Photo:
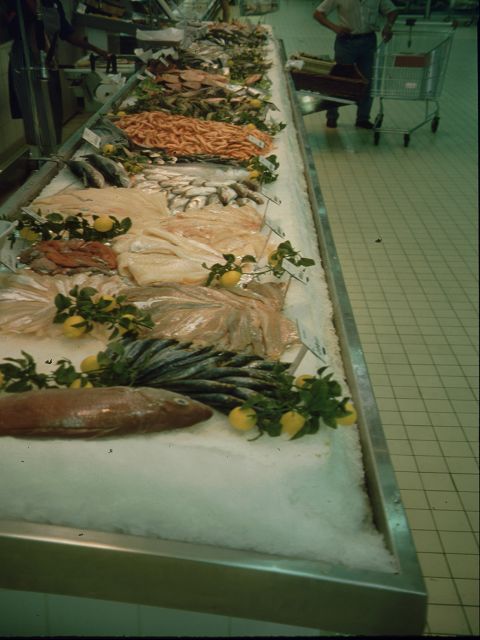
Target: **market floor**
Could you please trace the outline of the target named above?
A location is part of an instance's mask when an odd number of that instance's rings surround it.
[[[353,106],[341,108],[338,129],[326,129],[324,113],[304,117],[329,218],[389,448],[429,594],[428,635],[473,635],[478,633],[478,408],[477,107],[476,28],[460,26],[456,32],[441,100],[441,123],[435,135],[427,125],[412,134],[409,148],[403,147],[403,134],[383,134],[377,147],[370,132],[355,130]],[[2,591],[4,609],[20,610],[31,621],[33,634],[35,617],[47,617],[59,634],[88,635],[87,628],[95,620],[95,635],[136,635],[140,626],[142,634],[182,636],[268,636],[323,635],[319,630],[89,599],[22,592]],[[261,18],[272,26],[288,52],[303,51],[315,54],[332,54],[333,35],[312,20],[316,0],[282,0],[280,11]],[[384,126],[410,127],[423,120],[423,103],[399,101],[386,103]]]
[[[354,129],[355,107],[342,107],[337,129],[326,129],[324,112],[304,117],[321,188],[394,467],[427,586],[429,601],[427,634],[478,634],[478,601],[478,348],[477,109],[476,28],[462,25],[455,32],[440,105],[440,127],[435,135],[428,124],[412,133],[409,148],[403,147],[403,133],[384,133],[375,147],[372,132]],[[317,54],[332,54],[333,34],[314,22],[311,17],[317,1],[282,2],[281,11],[268,17],[277,37],[283,39],[288,54],[300,51]],[[408,130],[424,120],[424,101],[386,100],[383,127]],[[431,26],[432,40],[444,25]],[[374,117],[378,111],[378,100],[371,111]]]

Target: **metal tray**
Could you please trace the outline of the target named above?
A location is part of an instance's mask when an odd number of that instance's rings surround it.
[[[376,525],[398,563],[398,572],[394,574],[348,569],[324,563],[166,540],[23,522],[0,521],[0,587],[103,599],[270,621],[356,635],[417,635],[423,632],[426,613],[426,593],[415,550],[395,479],[333,239],[305,130],[291,79],[287,76],[287,84],[304,165],[319,246],[334,308],[334,320],[342,351],[347,380],[357,409],[367,486]],[[31,201],[56,173],[55,163],[46,163],[0,210],[0,215],[13,216],[21,206]],[[90,128],[99,117],[121,101],[136,82],[136,74],[85,124]],[[70,157],[82,139],[78,130],[57,153],[62,157]]]

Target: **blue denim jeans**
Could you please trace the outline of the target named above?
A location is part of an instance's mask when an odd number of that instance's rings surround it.
[[[356,64],[359,70],[369,82],[365,97],[357,103],[357,120],[368,120],[373,100],[370,96],[370,84],[372,79],[376,47],[376,36],[374,32],[367,34],[353,37],[345,36],[337,36],[334,43],[335,61],[340,64]],[[334,108],[327,110],[327,118],[332,118],[336,119],[338,116],[338,109]]]

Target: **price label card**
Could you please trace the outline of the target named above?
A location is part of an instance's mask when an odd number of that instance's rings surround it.
[[[45,224],[47,222],[46,219],[41,216],[31,209],[26,207],[22,207],[21,209],[22,213],[28,216],[34,220],[35,221],[41,224]]]
[[[82,138],[98,149],[101,145],[101,138],[91,130],[89,128],[85,128],[83,132]]]
[[[83,3],[79,2],[81,3],[78,3],[76,11],[80,14],[82,15],[86,13],[87,6]]]
[[[139,80],[143,80],[146,79],[147,76],[143,74],[138,74],[137,77]]]
[[[317,336],[313,335],[305,326],[301,321],[297,319],[297,326],[300,338],[303,344],[316,356],[325,363],[326,350],[320,342]]]
[[[264,223],[275,233],[282,238],[285,238],[285,233],[282,229],[279,223],[271,219],[268,215],[265,215]]]
[[[262,150],[265,146],[265,144],[263,141],[256,137],[250,134],[250,135],[247,136],[247,140],[251,142],[260,148],[262,148]]]
[[[299,267],[293,264],[285,259],[282,264],[282,265],[286,272],[290,274],[294,278],[300,281],[304,284],[308,284],[310,278],[307,272],[305,267]]]
[[[259,192],[270,201],[275,203],[275,204],[279,205],[281,204],[281,200],[278,197],[274,196],[270,196],[264,193],[265,192]]]
[[[261,156],[258,158],[260,163],[261,164],[271,172],[273,173],[276,169],[273,163],[269,161],[269,160]]]
[[[147,77],[154,79],[156,78],[156,75],[148,70],[149,69],[145,69],[144,72]]]

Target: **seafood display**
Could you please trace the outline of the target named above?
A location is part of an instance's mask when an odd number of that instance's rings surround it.
[[[123,268],[124,252],[131,252],[133,260],[142,254],[158,254],[175,255],[200,262],[205,261],[210,264],[212,260],[218,260],[224,253],[245,254],[253,255],[257,259],[274,248],[267,236],[260,232],[262,225],[262,218],[256,210],[246,205],[241,207],[214,205],[200,209],[190,209],[174,216],[166,217],[153,228],[145,228],[139,233],[134,227],[131,232],[113,240],[113,249],[119,256],[119,263]],[[169,278],[170,271],[167,263],[164,280]],[[206,274],[205,269],[201,277],[205,280]],[[232,225],[236,230],[232,235]]]
[[[128,300],[147,308],[155,325],[151,333],[154,337],[173,338],[180,341],[191,341],[198,345],[214,345],[218,348],[276,359],[289,347],[299,342],[295,324],[281,314],[285,289],[284,283],[249,284],[246,288],[219,289],[204,287],[167,283],[156,287],[130,288],[124,291]]]
[[[83,273],[70,276],[60,275],[53,277],[36,273],[30,270],[21,270],[15,273],[0,273],[0,334],[15,333],[19,334],[58,335],[62,332],[60,325],[52,323],[56,310],[54,300],[57,294],[67,295],[74,287],[90,287],[96,289],[100,295],[112,296],[117,295],[120,290],[125,287],[125,282],[117,275],[108,277],[104,275]]]
[[[140,146],[163,149],[174,156],[200,154],[231,158],[242,161],[247,160],[262,153],[268,153],[272,147],[272,137],[257,129],[220,122],[201,120],[194,118],[172,115],[159,111],[151,111],[121,117],[116,123],[118,127],[124,130],[132,142]]]
[[[149,193],[157,193],[161,191],[166,195],[169,209],[174,214],[192,209],[200,208],[213,204],[219,203],[226,205],[233,203],[240,206],[252,203],[262,205],[266,200],[256,192],[258,185],[250,180],[242,181],[229,179],[219,180],[210,180],[195,176],[190,176],[165,167],[145,168],[142,173],[136,176],[134,188]]]
[[[95,241],[84,241],[79,239],[71,240],[49,240],[36,243],[21,253],[20,260],[35,271],[52,275],[59,274],[67,274],[80,271],[95,271],[108,273],[117,268],[116,256],[112,249],[101,242]]]
[[[7,394],[0,397],[0,436],[63,438],[83,438],[116,437],[124,435],[152,433],[187,427],[208,419],[212,414],[212,410],[199,402],[174,392],[146,387],[133,388],[120,386],[77,389],[46,389]]]
[[[86,156],[86,160],[90,162],[104,177],[109,182],[113,185],[119,187],[128,188],[130,185],[130,179],[128,174],[122,165],[102,155],[95,153],[93,153]]]
[[[72,159],[67,162],[67,165],[74,175],[80,178],[84,186],[85,187],[100,188],[104,188],[106,184],[104,175],[89,163],[87,161],[79,159]]]
[[[139,190],[107,187],[103,189],[73,189],[46,197],[39,197],[33,201],[31,207],[44,215],[55,212],[65,215],[73,215],[80,212],[87,218],[96,215],[112,215],[118,218],[131,217],[133,224],[138,227],[136,214],[141,212],[142,224],[152,225],[156,223],[158,219],[169,214],[166,197],[163,193],[144,193]]]

